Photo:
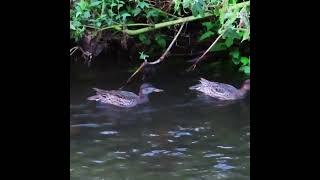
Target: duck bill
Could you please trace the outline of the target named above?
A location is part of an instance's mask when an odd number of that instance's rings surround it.
[[[163,92],[165,90],[155,88],[154,91],[155,92]]]

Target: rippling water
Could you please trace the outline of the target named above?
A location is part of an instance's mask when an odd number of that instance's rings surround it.
[[[209,98],[199,96],[187,90],[188,85],[196,83],[197,79],[177,80],[170,78],[154,82],[154,85],[167,91],[160,94],[151,94],[150,103],[130,109],[124,109],[96,104],[85,100],[88,95],[92,95],[91,87],[96,86],[107,89],[114,89],[120,86],[109,76],[105,76],[98,81],[93,82],[89,80],[75,83],[71,86],[70,124],[70,179],[118,180],[185,179],[189,180],[198,179],[226,179],[231,180],[250,179],[250,108],[249,99],[229,104],[221,104]],[[136,93],[139,86],[138,82],[126,89]],[[122,81],[128,76],[126,74]]]

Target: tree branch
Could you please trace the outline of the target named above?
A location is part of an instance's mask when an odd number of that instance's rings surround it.
[[[218,41],[222,36],[224,34],[220,34],[216,39],[210,46],[200,57],[196,59],[195,63],[187,69],[188,71],[193,70],[194,70],[198,62],[203,59],[203,58],[210,50]]]
[[[162,55],[162,56],[155,61],[151,62],[147,62],[147,60],[144,61],[139,67],[129,78],[126,82],[120,89],[122,89],[125,85],[129,83],[134,76],[139,72],[140,72],[142,68],[146,65],[154,65],[159,63],[162,62],[172,47],[180,33],[181,33],[181,29],[182,30],[185,23],[183,23],[180,28],[178,32],[175,36],[174,38],[166,50]]]

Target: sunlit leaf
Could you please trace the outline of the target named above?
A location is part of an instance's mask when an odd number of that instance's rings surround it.
[[[81,12],[79,11],[77,12],[76,13],[76,18],[80,16],[78,15],[81,15]]]
[[[150,56],[146,54],[143,53],[145,52],[139,52],[140,55],[139,58],[140,59],[144,60]]]
[[[77,29],[75,27],[72,23],[72,21],[70,21],[70,29],[75,30]]]
[[[142,1],[138,3],[137,7],[141,7],[139,8],[144,9],[144,7],[150,8],[149,7],[151,6],[149,4],[143,1]]]
[[[202,41],[214,35],[214,32],[210,31],[205,32],[207,33],[202,34],[200,38],[199,37],[199,41]]]
[[[96,2],[92,2],[90,5],[90,7],[94,7],[99,5],[103,2],[101,1],[94,1]]]
[[[125,21],[127,17],[131,16],[129,13],[125,12],[123,13],[121,13],[122,20]]]
[[[244,68],[244,72],[247,74],[250,74],[250,66],[245,66]]]
[[[89,11],[85,11],[87,12],[84,12],[83,17],[85,19],[87,19],[91,16]]]
[[[139,8],[134,8],[136,9],[132,10],[133,16],[136,17],[141,11],[141,9]]]
[[[241,57],[241,59],[240,60],[243,65],[247,65],[249,62],[249,58],[245,57]]]
[[[250,31],[248,30],[246,30],[243,35],[242,41],[240,42],[242,42],[246,40],[250,39]]]

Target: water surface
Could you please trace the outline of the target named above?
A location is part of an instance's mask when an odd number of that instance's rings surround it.
[[[113,70],[103,71],[87,70],[90,72],[81,72],[81,78],[71,78],[70,131],[70,178],[74,180],[78,179],[107,180],[143,180],[184,179],[188,180],[201,179],[208,179],[213,180],[218,179],[239,180],[250,179],[250,104],[248,99],[230,104],[223,104],[188,91],[188,87],[196,83],[197,76],[191,77],[168,73],[150,82],[157,87],[164,89],[164,93],[151,94],[150,103],[130,109],[103,106],[86,101],[86,97],[93,94],[92,86],[104,89],[114,89],[119,88],[129,75],[126,71]],[[217,79],[231,83],[238,87],[243,79],[237,79],[238,75],[231,77]],[[131,83],[125,89],[136,93],[142,81],[136,80]]]

